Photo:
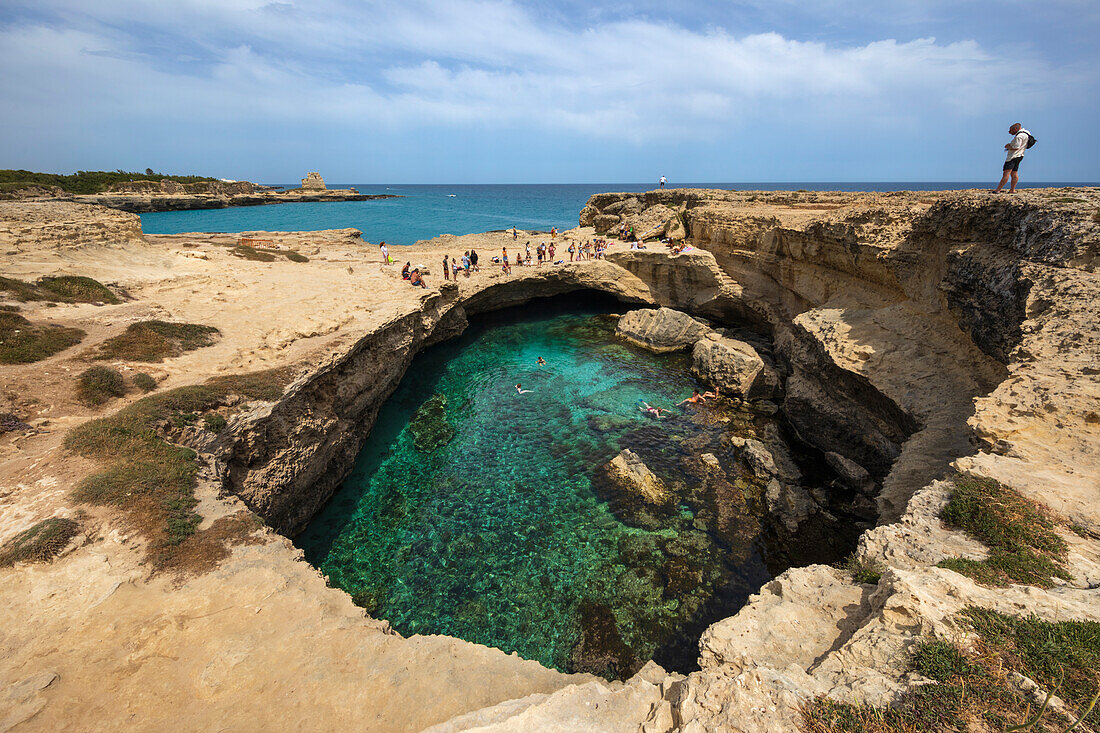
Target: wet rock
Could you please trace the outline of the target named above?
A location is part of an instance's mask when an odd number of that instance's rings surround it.
[[[710,333],[710,328],[682,312],[667,308],[634,310],[621,317],[616,328],[616,333],[631,342],[655,352],[664,353],[690,348],[700,339]]]
[[[648,529],[658,529],[663,523],[663,519],[669,515],[675,504],[675,497],[658,477],[650,470],[636,453],[627,448],[598,470],[593,478],[593,486],[599,496],[607,502],[612,513],[625,523]]]
[[[441,394],[436,394],[420,407],[410,421],[409,427],[414,436],[414,446],[421,452],[430,453],[450,442],[454,435],[454,428],[446,421],[446,412],[447,398]]]
[[[787,530],[793,533],[798,529],[799,525],[820,509],[807,490],[800,486],[784,483],[772,478],[768,483],[765,491],[765,495],[769,512],[781,520]]]
[[[640,669],[642,665],[636,654],[623,640],[612,612],[606,605],[591,601],[583,601],[578,608],[580,632],[578,641],[571,652],[570,671],[594,674],[610,679],[621,679],[631,676]]]
[[[868,471],[858,464],[834,452],[825,452],[825,459],[828,464],[849,487],[865,494],[873,492],[875,484]]]

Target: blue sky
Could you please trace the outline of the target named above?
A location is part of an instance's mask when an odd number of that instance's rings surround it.
[[[66,172],[82,169],[143,169],[285,183],[316,169],[329,181],[418,183],[573,182],[691,181],[978,181],[998,178],[1009,124],[1019,119],[1041,140],[1020,169],[1024,181],[1100,181],[1100,51],[1100,2],[1089,0],[969,2],[962,0],[752,0],[702,3],[460,0],[395,2],[216,0],[4,0],[0,7],[0,101],[0,167]]]

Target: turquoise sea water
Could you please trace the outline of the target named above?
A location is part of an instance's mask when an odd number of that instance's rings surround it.
[[[492,646],[560,669],[623,677],[652,657],[673,669],[693,666],[699,633],[707,624],[734,611],[770,577],[753,508],[734,484],[739,468],[726,463],[722,437],[738,426],[756,430],[768,419],[745,410],[680,408],[659,422],[641,415],[637,400],[670,408],[695,388],[687,355],[657,356],[615,340],[612,319],[578,302],[536,301],[521,310],[490,314],[461,337],[420,354],[382,412],[345,485],[298,539],[308,559],[375,616],[388,619],[401,634],[445,634]],[[625,448],[634,450],[678,497],[666,511],[647,514],[615,494],[597,469]],[[721,456],[729,481],[715,485],[698,456],[711,450]],[[517,394],[516,382],[531,392]]]
[[[458,235],[511,228],[548,231],[552,227],[571,228],[577,225],[579,212],[592,194],[611,191],[641,192],[654,189],[654,184],[597,184],[437,185],[331,184],[333,188],[351,186],[366,194],[398,194],[405,198],[357,202],[303,203],[141,214],[142,226],[146,233],[173,234],[186,232],[297,231],[353,227],[361,230],[366,241],[374,243],[383,240],[393,244],[410,244],[445,233]],[[988,188],[990,183],[819,183],[675,183],[679,187],[703,187],[742,190],[830,190],[849,191],[940,190],[963,188]],[[1052,186],[1064,184],[1044,183],[1035,185]]]

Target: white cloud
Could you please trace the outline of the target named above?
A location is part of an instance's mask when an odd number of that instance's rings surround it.
[[[1002,92],[1002,76],[1008,63],[971,41],[943,44],[932,38],[838,46],[794,40],[772,33],[738,36],[720,29],[697,31],[669,24],[633,19],[574,29],[547,24],[513,3],[487,0],[355,4],[329,0],[307,3],[266,3],[255,0],[178,0],[170,4],[115,0],[49,0],[33,5],[33,13],[48,11],[50,20],[26,20],[0,30],[0,41],[7,59],[0,93],[23,117],[53,119],[65,114],[76,122],[176,119],[309,123],[340,128],[369,125],[394,128],[464,125],[485,128],[522,126],[641,141],[674,133],[707,136],[726,126],[803,109],[812,114],[915,120],[933,110],[977,114]],[[1053,92],[1044,82],[1053,71],[1036,63],[1014,67],[1016,97],[1038,99]],[[1077,70],[1069,79],[1088,86],[1096,77]]]

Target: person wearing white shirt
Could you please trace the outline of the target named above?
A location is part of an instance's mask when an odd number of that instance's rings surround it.
[[[1014,193],[1018,180],[1018,169],[1027,148],[1030,137],[1030,133],[1022,127],[1021,123],[1015,123],[1009,128],[1009,132],[1013,137],[1012,141],[1005,145],[1006,155],[1006,161],[1003,167],[1003,175],[994,193],[1000,193],[1007,181],[1012,180],[1008,193]]]
[[[659,187],[663,189],[665,187],[667,180],[665,176],[661,176],[659,180]]]

